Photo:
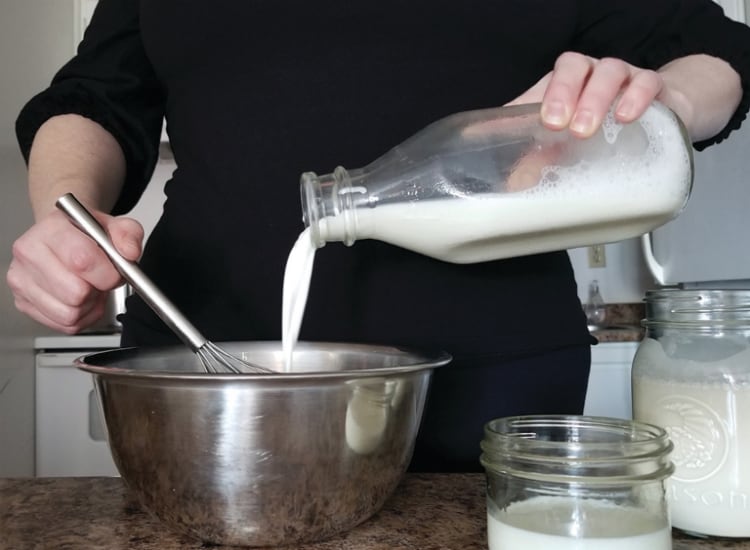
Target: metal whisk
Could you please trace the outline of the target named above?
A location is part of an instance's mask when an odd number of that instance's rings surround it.
[[[57,199],[56,206],[82,231],[94,240],[107,255],[124,278],[154,311],[198,356],[206,372],[211,373],[270,373],[275,371],[251,364],[227,352],[204,337],[144,273],[136,263],[126,259],[119,254],[106,231],[91,214],[72,194],[68,193]]]

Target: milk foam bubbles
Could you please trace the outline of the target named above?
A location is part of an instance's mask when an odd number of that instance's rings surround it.
[[[533,549],[556,550],[672,550],[671,533],[665,520],[649,515],[646,511],[594,500],[583,500],[570,497],[550,497],[546,496],[513,503],[504,511],[500,511],[490,504],[487,517],[489,550],[529,550]],[[577,518],[583,518],[581,522],[571,521],[567,525],[563,519]]]
[[[709,535],[728,537],[750,537],[750,375],[750,350],[746,349],[732,355],[706,354],[707,346],[701,346],[705,355],[700,361],[668,355],[660,342],[652,339],[642,341],[636,360],[659,366],[659,372],[690,373],[700,369],[705,375],[702,381],[698,375],[684,379],[661,377],[652,374],[640,376],[634,368],[633,385],[633,411],[637,419],[665,427],[675,446],[672,458],[676,468],[674,475],[667,482],[667,494],[674,526],[683,530]]]

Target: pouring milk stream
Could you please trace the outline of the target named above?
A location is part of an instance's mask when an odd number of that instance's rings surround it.
[[[565,131],[551,131],[541,125],[538,104],[496,108],[454,114],[431,124],[366,167],[349,171],[341,167],[322,177],[308,171],[300,178],[303,219],[306,227],[291,250],[284,277],[282,325],[282,342],[287,370],[291,369],[292,351],[300,331],[316,248],[330,241],[342,241],[349,246],[362,237],[377,239],[449,262],[470,263],[603,243],[639,236],[674,218],[686,204],[692,183],[692,149],[678,117],[656,101],[637,122],[621,126],[610,113],[598,133],[584,141]]]
[[[310,236],[310,231],[307,227],[299,236],[290,253],[286,264],[283,285],[282,308],[282,347],[284,358],[285,371],[290,371],[292,366],[293,349],[298,339],[307,299],[316,249]]]

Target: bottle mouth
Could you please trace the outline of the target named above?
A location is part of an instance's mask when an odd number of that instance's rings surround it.
[[[302,220],[305,227],[310,229],[311,237],[314,244],[317,248],[323,247],[326,242],[321,233],[320,228],[322,193],[319,178],[315,172],[306,172],[301,175],[300,188],[302,215]]]
[[[320,248],[330,241],[341,241],[349,247],[355,242],[357,233],[357,220],[350,176],[345,168],[338,166],[332,173],[320,176],[313,172],[304,172],[301,177],[300,187],[303,222],[306,227],[310,228],[311,238],[316,247]]]

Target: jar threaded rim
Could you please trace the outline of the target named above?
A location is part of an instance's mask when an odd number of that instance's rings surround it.
[[[481,443],[482,453],[480,461],[487,470],[506,475],[549,482],[616,485],[661,480],[672,474],[674,467],[669,458],[673,446],[666,431],[660,427],[642,422],[603,417],[577,415],[532,415],[498,418],[485,424],[485,436]]]

